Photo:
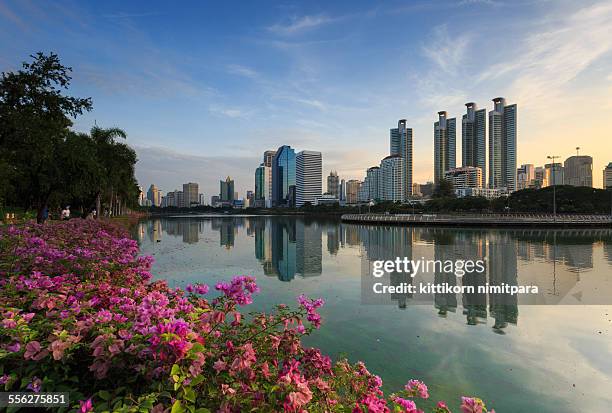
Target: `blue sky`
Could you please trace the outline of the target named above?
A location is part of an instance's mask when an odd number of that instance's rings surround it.
[[[569,157],[577,146],[595,158],[594,183],[600,186],[602,167],[612,159],[612,2],[470,0],[409,2],[349,1],[272,2],[264,1],[183,3],[180,7],[170,2],[68,1],[0,1],[0,70],[14,70],[30,53],[55,51],[74,71],[72,94],[93,97],[94,111],[76,120],[75,129],[88,130],[95,120],[100,126],[118,126],[125,129],[140,158],[136,174],[143,187],[155,182],[164,192],[178,188],[185,181],[198,181],[207,197],[218,192],[218,180],[231,174],[240,193],[253,187],[253,173],[264,151],[287,143],[297,149],[322,150],[325,174],[335,168],[344,178],[362,178],[367,167],[377,164],[388,152],[388,130],[404,117],[415,130],[415,179],[423,183],[433,176],[433,124],[440,109],[460,119],[469,100],[491,109],[491,98],[504,95],[509,103],[519,104],[519,163],[543,164],[549,154]]]

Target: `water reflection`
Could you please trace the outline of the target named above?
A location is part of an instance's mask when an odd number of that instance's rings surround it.
[[[520,304],[571,304],[580,303],[605,304],[610,291],[610,271],[598,272],[597,288],[593,288],[593,282],[581,284],[581,276],[594,270],[594,249],[602,250],[602,260],[612,266],[612,230],[535,230],[531,229],[497,230],[392,227],[343,224],[337,221],[306,219],[287,217],[241,217],[181,218],[144,220],[137,226],[136,235],[140,242],[159,243],[166,237],[180,238],[184,244],[196,244],[203,240],[218,237],[218,245],[226,251],[237,247],[237,239],[245,239],[251,244],[240,245],[241,250],[252,248],[253,254],[265,275],[286,282],[299,278],[319,277],[323,274],[326,261],[345,252],[357,251],[362,277],[371,277],[373,262],[404,257],[413,260],[421,259],[448,260],[486,260],[486,271],[482,273],[469,273],[459,279],[451,269],[437,268],[432,274],[419,274],[414,277],[404,272],[391,272],[389,276],[391,285],[414,284],[425,281],[440,284],[471,286],[538,285],[541,293],[536,296],[521,296],[487,292],[461,293],[435,293],[424,297],[407,293],[395,293],[385,297],[396,307],[404,309],[411,304],[425,301],[434,308],[439,317],[447,317],[450,312],[464,315],[467,325],[483,324],[490,318],[496,331],[501,333],[510,324],[518,324]]]

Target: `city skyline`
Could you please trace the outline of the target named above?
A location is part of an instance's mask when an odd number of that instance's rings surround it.
[[[612,115],[612,105],[607,97],[612,91],[612,35],[612,5],[606,2],[556,3],[457,0],[431,4],[427,2],[372,4],[368,2],[295,4],[246,4],[229,12],[214,4],[175,9],[172,5],[107,2],[98,4],[1,2],[0,65],[4,71],[16,69],[28,55],[39,50],[58,52],[67,65],[74,67],[73,94],[93,97],[94,111],[78,119],[74,129],[86,132],[93,124],[124,127],[139,156],[136,175],[145,190],[151,183],[168,192],[187,182],[200,182],[202,193],[214,194],[218,179],[228,175],[234,177],[240,195],[253,188],[252,170],[260,163],[260,148],[276,148],[284,144],[315,149],[325,154],[323,176],[336,169],[344,179],[363,179],[364,170],[388,156],[385,131],[399,119],[407,119],[414,132],[414,183],[432,180],[433,152],[431,125],[439,109],[458,119],[465,111],[464,102],[474,101],[488,113],[492,96],[501,95],[521,107],[517,164],[545,164],[547,155],[569,155],[577,144],[594,157],[593,186],[602,187],[602,171],[612,158],[611,131],[605,120]],[[457,152],[461,151],[461,139],[457,139]],[[81,38],[89,39],[84,49]]]

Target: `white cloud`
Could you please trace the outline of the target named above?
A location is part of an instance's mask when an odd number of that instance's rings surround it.
[[[215,105],[211,105],[209,108],[209,112],[216,115],[219,115],[231,118],[241,118],[248,117],[249,113],[237,108],[228,108]]]
[[[471,35],[467,33],[463,33],[457,36],[451,36],[446,25],[441,25],[434,28],[431,39],[422,48],[423,54],[441,70],[446,73],[455,74],[461,66],[464,60],[471,39]]]
[[[236,64],[232,64],[227,66],[227,69],[230,74],[233,74],[253,79],[254,79],[260,76],[259,75],[254,69],[241,65]]]
[[[331,22],[334,20],[326,15],[308,16],[294,17],[292,18],[290,23],[286,24],[278,24],[268,27],[268,30],[279,35],[290,35],[320,26]]]

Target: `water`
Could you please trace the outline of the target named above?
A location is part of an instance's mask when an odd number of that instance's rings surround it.
[[[294,303],[298,294],[325,298],[324,326],[306,341],[308,345],[317,346],[333,357],[347,356],[352,361],[363,360],[370,370],[383,378],[386,391],[399,390],[409,378],[419,378],[427,383],[434,398],[445,400],[456,409],[458,395],[478,395],[499,412],[609,412],[612,401],[612,233],[608,230],[487,230],[389,227],[343,224],[338,221],[280,217],[172,217],[142,221],[135,230],[142,252],[155,256],[154,275],[177,287],[196,282],[214,283],[238,274],[255,275],[262,290],[252,307],[256,310],[269,310],[277,303]],[[482,256],[488,260],[487,281],[539,285],[540,295],[509,299],[500,307],[499,297],[482,295],[473,300],[461,295],[441,296],[427,304],[413,305],[417,298],[404,295],[393,296],[389,305],[367,305],[362,298],[362,277],[371,277],[372,262],[397,256],[447,258]]]

